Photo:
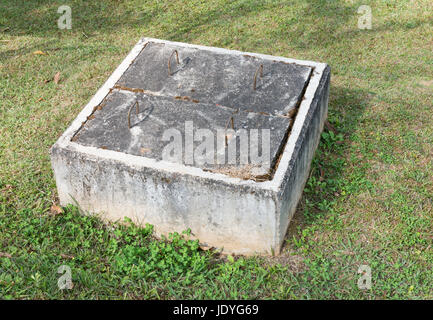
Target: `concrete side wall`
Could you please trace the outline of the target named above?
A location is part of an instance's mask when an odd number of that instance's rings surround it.
[[[275,247],[280,248],[283,242],[290,221],[296,211],[296,207],[302,195],[310,171],[311,163],[320,140],[321,133],[327,116],[330,79],[330,68],[326,67],[323,73],[302,126],[300,134],[295,146],[289,165],[286,176],[284,177],[278,197],[278,208],[279,214],[277,226],[278,232]]]
[[[243,188],[234,189],[217,182],[181,174],[166,173],[148,168],[136,168],[115,160],[105,159],[82,153],[55,145],[51,150],[52,164],[56,179],[61,205],[74,204],[86,212],[100,214],[102,218],[114,221],[128,217],[141,226],[147,223],[153,224],[157,235],[179,232],[190,228],[192,232],[204,245],[223,248],[225,252],[235,252],[239,254],[269,254],[275,238],[276,208],[273,193],[265,192],[257,192]]]

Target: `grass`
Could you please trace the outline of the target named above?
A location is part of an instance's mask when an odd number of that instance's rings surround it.
[[[274,1],[270,0],[200,1],[81,1],[3,0],[0,5],[0,298],[13,299],[88,298],[97,299],[117,298],[148,299],[196,298],[325,299],[433,299],[433,294],[433,102],[433,14],[430,0],[363,1],[313,0]],[[56,202],[55,184],[50,167],[48,150],[142,35],[152,37],[327,62],[333,67],[328,119],[338,132],[325,130],[314,160],[310,177],[288,233],[282,255],[278,257],[225,257],[209,251],[201,251],[196,243],[176,234],[170,239],[157,240],[152,235],[152,226],[140,230],[133,225],[105,224],[96,217],[80,215],[75,207],[64,208],[60,214],[51,214],[50,209]],[[373,29],[359,31],[357,8],[363,4],[371,5],[373,15]],[[73,30],[59,30],[57,8],[65,3],[72,8]],[[58,290],[57,282],[61,275],[57,271],[61,265],[70,266],[74,287],[70,290]],[[372,289],[358,290],[358,269],[364,263],[372,269]],[[57,72],[61,73],[60,82],[49,81]],[[38,49],[46,55],[34,54]]]

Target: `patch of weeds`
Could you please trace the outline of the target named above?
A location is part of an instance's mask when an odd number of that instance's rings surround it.
[[[171,233],[168,238],[163,237],[160,241],[151,238],[153,231],[153,226],[147,225],[143,230],[134,225],[129,220],[130,225],[124,229],[116,229],[108,247],[108,252],[113,254],[115,271],[126,276],[143,278],[163,282],[177,281],[184,285],[190,285],[192,277],[197,277],[205,273],[209,262],[209,254],[204,254],[199,251],[199,241],[184,239],[190,235],[190,230],[186,231],[181,234],[177,233]]]

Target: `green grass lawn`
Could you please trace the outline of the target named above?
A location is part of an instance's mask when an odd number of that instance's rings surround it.
[[[36,299],[73,298],[192,299],[196,298],[357,299],[433,299],[433,14],[431,0],[362,1],[316,0],[155,1],[1,0],[0,5],[0,298]],[[107,224],[95,217],[81,216],[75,207],[64,208],[58,215],[49,210],[57,202],[55,182],[50,168],[49,149],[138,40],[144,36],[324,62],[332,67],[332,76],[328,119],[339,133],[325,130],[314,159],[310,177],[286,238],[282,254],[277,257],[228,257],[200,249],[197,243],[173,234],[172,239],[156,240],[152,235],[152,226],[142,229],[129,225]],[[364,3],[372,7],[373,29],[358,30],[358,7]],[[72,30],[59,30],[57,8],[65,3],[72,8]],[[57,283],[61,264],[70,266],[74,287],[70,290],[58,290]],[[372,272],[371,290],[360,290],[357,285],[359,265],[370,265]],[[49,81],[60,71],[60,82]]]

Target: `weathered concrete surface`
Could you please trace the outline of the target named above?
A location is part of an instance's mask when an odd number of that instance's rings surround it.
[[[308,66],[259,58],[248,54],[238,55],[223,54],[212,50],[199,49],[164,43],[149,42],[117,83],[118,86],[130,88],[140,88],[158,95],[186,97],[205,103],[219,104],[224,106],[246,111],[259,112],[275,115],[285,115],[299,103],[311,73],[312,68]],[[178,66],[174,55],[171,59],[173,75],[168,75],[168,61],[174,50],[178,51],[180,64]],[[258,74],[256,82],[256,90],[253,89],[253,82],[255,74],[260,65],[263,65],[263,78]]]
[[[232,252],[240,254],[262,254],[279,253],[290,220],[302,193],[327,112],[330,72],[326,64],[249,53],[245,54],[269,62],[279,61],[309,67],[312,71],[287,141],[282,150],[279,161],[271,180],[260,182],[240,179],[217,173],[205,171],[201,168],[105,149],[83,144],[73,139],[116,84],[148,42],[163,43],[190,49],[208,50],[232,56],[245,56],[242,52],[177,43],[169,43],[155,39],[142,39],[51,149],[51,158],[61,204],[78,204],[83,210],[94,213],[100,213],[103,218],[113,220],[129,217],[138,224],[153,223],[158,234],[189,229],[205,245],[223,248],[225,252]]]
[[[81,129],[76,135],[74,141],[83,145],[106,149],[154,159],[162,160],[163,151],[169,142],[163,140],[165,130],[175,129],[184,137],[188,126],[191,127],[191,137],[193,144],[192,152],[203,142],[194,140],[192,136],[197,136],[197,130],[207,129],[213,134],[214,154],[212,161],[207,161],[196,154],[193,162],[189,162],[184,157],[176,162],[206,169],[212,169],[228,166],[228,143],[236,143],[236,163],[230,165],[238,167],[243,165],[240,159],[241,155],[240,138],[232,137],[226,141],[224,136],[218,141],[218,134],[229,132],[232,117],[234,135],[242,129],[247,130],[256,129],[258,134],[258,141],[261,142],[263,129],[268,129],[270,133],[270,162],[266,166],[270,168],[276,161],[283,146],[285,136],[292,121],[290,118],[270,116],[249,112],[240,111],[212,104],[197,103],[159,96],[153,96],[127,91],[113,90],[104,100]],[[247,154],[252,146],[248,135]],[[131,128],[128,127],[128,112],[131,108],[130,121]],[[219,162],[218,154],[224,155]],[[136,114],[136,103],[138,103],[138,114]],[[253,163],[250,157],[246,163]],[[260,153],[261,149],[257,148]]]

